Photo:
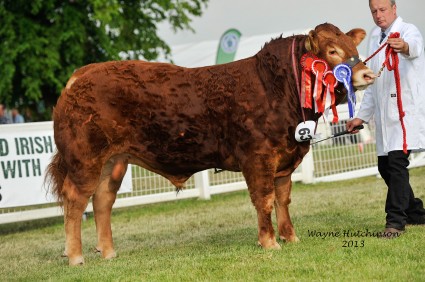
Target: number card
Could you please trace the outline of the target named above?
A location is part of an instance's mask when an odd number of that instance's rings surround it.
[[[296,127],[295,135],[295,139],[299,142],[303,142],[311,140],[313,138],[316,126],[316,122],[311,120],[306,120],[308,121],[302,122]]]

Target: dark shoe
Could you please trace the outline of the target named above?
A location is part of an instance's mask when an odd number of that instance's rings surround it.
[[[406,221],[408,225],[425,225],[425,216],[418,216],[412,217],[408,216],[407,221]]]
[[[404,230],[402,230],[394,228],[385,228],[384,232],[381,234],[380,238],[385,239],[394,239],[400,237],[404,232]]]

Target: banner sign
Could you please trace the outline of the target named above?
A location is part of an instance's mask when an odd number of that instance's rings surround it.
[[[241,33],[236,29],[228,29],[221,37],[219,43],[216,59],[216,64],[222,64],[226,63],[231,62],[234,60],[238,46],[241,35]]]
[[[31,123],[0,125],[0,208],[5,208],[48,203],[56,201],[54,196],[47,192],[47,187],[43,187],[46,168],[51,160],[51,158],[56,149],[53,136],[53,122],[39,122],[37,123]],[[119,192],[132,192],[131,168],[130,165]]]

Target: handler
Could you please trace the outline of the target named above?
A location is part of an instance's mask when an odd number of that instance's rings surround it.
[[[359,112],[355,118],[347,123],[347,130],[356,133],[354,127],[370,121],[374,115],[376,130],[376,147],[378,158],[378,169],[388,188],[385,210],[386,214],[386,227],[384,231],[386,238],[394,238],[399,236],[404,232],[406,224],[425,224],[425,211],[422,200],[415,197],[409,182],[408,159],[411,152],[425,149],[425,66],[424,41],[418,29],[414,25],[404,22],[397,14],[397,8],[395,0],[369,0],[369,6],[374,21],[377,26],[371,34],[369,49],[372,53],[386,42],[396,52],[399,59],[399,66],[400,79],[395,79],[393,71],[383,70],[380,77],[376,79],[374,84],[368,87],[365,91]],[[369,67],[377,73],[385,60],[385,52],[383,50],[371,59]],[[400,38],[388,38],[394,32],[400,32]],[[397,95],[401,96],[402,106],[397,100]],[[401,91],[397,91],[396,82],[401,86]],[[405,115],[401,119],[399,114],[404,111]]]

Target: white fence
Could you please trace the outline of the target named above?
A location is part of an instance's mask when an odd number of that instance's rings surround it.
[[[314,145],[303,161],[299,168],[292,174],[292,180],[307,183],[323,181],[334,181],[377,174],[376,159],[373,128],[366,127],[359,135],[347,135],[327,140]],[[132,181],[133,187],[132,191],[119,194],[114,206],[116,208],[189,198],[198,197],[202,199],[209,199],[211,195],[245,189],[247,186],[241,173],[225,171],[216,174],[213,169],[200,172],[189,179],[183,191],[176,193],[175,188],[169,181],[158,175],[136,166],[132,166]],[[61,216],[63,211],[54,204],[42,205],[0,209],[0,224],[30,220],[42,218]],[[345,129],[344,122],[336,125],[327,124],[321,119],[317,131],[322,133],[321,139],[339,131]],[[412,154],[411,167],[425,165],[424,154]],[[339,111],[341,120],[345,118],[346,109],[341,107]],[[92,207],[90,203],[86,212],[92,212]]]

